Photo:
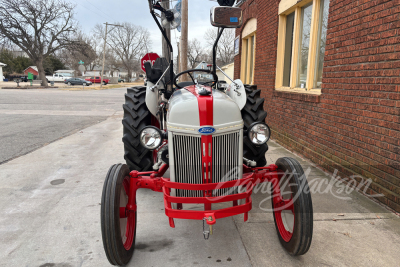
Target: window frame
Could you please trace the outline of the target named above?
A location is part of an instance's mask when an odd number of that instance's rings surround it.
[[[321,88],[314,88],[314,82],[317,52],[316,49],[318,45],[318,31],[319,21],[321,18],[322,14],[320,14],[321,6],[321,0],[304,0],[299,2],[295,0],[282,0],[279,5],[279,14],[278,35],[277,54],[275,88],[276,89],[283,89],[285,90],[290,89],[311,91],[311,90],[320,92]],[[312,13],[310,33],[310,40],[308,57],[307,68],[306,88],[301,88],[296,86],[298,75],[299,54],[300,46],[301,20],[302,8],[312,2]],[[287,15],[294,13],[294,26],[293,33],[292,54],[290,72],[290,82],[289,87],[283,87],[283,76],[286,35],[286,29]]]
[[[255,62],[256,42],[257,20],[253,18],[248,21],[242,31],[241,42],[241,66],[240,79],[246,84],[254,84]],[[253,48],[253,53],[251,53],[251,47],[249,50],[249,42]],[[250,62],[252,62],[252,66],[250,66]],[[247,63],[248,60],[248,65]]]

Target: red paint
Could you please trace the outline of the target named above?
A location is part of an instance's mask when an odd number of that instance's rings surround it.
[[[185,87],[186,91],[187,90],[197,97],[198,101],[199,112],[200,120],[200,126],[213,126],[213,103],[212,88],[208,86],[204,86],[203,88],[212,93],[209,95],[199,95],[197,87],[194,85],[191,86]]]
[[[295,221],[295,213],[293,199],[293,194],[290,199],[283,199],[280,188],[280,180],[282,176],[282,173],[274,173],[271,181],[273,188],[273,199],[272,197],[273,205],[273,210],[277,227],[280,234],[282,238],[285,242],[289,242],[292,238],[294,229],[288,229],[292,231],[291,232],[287,230],[283,221],[282,216],[282,210],[290,210],[293,215]],[[294,220],[293,225],[294,227]]]
[[[89,78],[84,79],[87,81],[89,81],[93,83],[101,83],[101,77],[99,76],[93,76]],[[103,79],[103,82],[107,84],[109,83],[109,79]]]
[[[204,86],[204,88],[211,93],[208,95],[200,95],[198,91],[198,86],[192,85],[184,88],[197,97],[198,102],[200,126],[213,126],[213,103],[212,88],[208,86]],[[212,135],[201,135],[202,159],[202,164],[203,172],[202,170],[203,180],[204,184],[212,182]],[[203,195],[207,197],[212,197],[212,191],[203,191]],[[206,210],[211,210],[211,203],[205,203],[204,208]]]
[[[274,186],[275,197],[279,203],[286,204],[290,204],[284,209],[293,210],[293,205],[291,205],[291,200],[287,200],[281,201],[280,188],[276,186],[280,178],[278,175],[280,171],[276,169],[276,165],[272,164],[267,167],[261,168],[247,168],[248,172],[243,174],[241,179],[231,181],[216,183],[194,184],[181,183],[171,182],[169,178],[160,177],[164,174],[168,167],[165,163],[158,172],[144,172],[132,171],[130,174],[129,193],[128,194],[129,198],[127,207],[125,209],[125,214],[135,214],[131,212],[136,210],[136,191],[140,188],[146,188],[158,192],[163,192],[164,200],[165,212],[169,219],[170,226],[175,228],[174,219],[187,219],[202,220],[211,216],[214,220],[206,222],[209,224],[214,224],[216,219],[224,218],[244,213],[244,220],[247,221],[248,213],[252,207],[252,201],[251,196],[254,186],[260,183],[267,182],[272,182]],[[247,191],[236,194],[220,197],[175,197],[170,195],[171,189],[196,190],[207,192],[217,189],[236,187],[237,186],[244,186]],[[211,205],[213,203],[222,203],[224,202],[236,202],[235,206],[223,209],[199,211],[197,210],[172,209],[172,203],[197,204]],[[238,199],[245,199],[244,204],[237,204]],[[123,210],[120,211],[124,214]]]
[[[120,220],[126,218],[127,222],[125,235],[126,239],[123,245],[126,250],[129,250],[131,247],[135,238],[136,218],[136,199],[132,197],[133,198],[130,198],[131,188],[131,181],[130,177],[125,177],[123,181],[123,185],[126,195],[127,193],[128,199],[128,203],[126,207],[121,207],[119,208],[119,212]],[[132,205],[132,202],[134,202],[134,205]]]

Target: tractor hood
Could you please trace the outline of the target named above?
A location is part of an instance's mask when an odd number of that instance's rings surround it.
[[[195,86],[190,86],[176,91],[169,100],[169,105],[167,117],[167,126],[169,131],[193,134],[204,134],[204,129],[212,127],[210,133],[215,134],[241,129],[243,128],[243,123],[241,113],[237,104],[225,94],[217,90],[213,90],[209,87],[204,87],[200,85]],[[209,92],[208,96],[199,94],[199,90],[204,90],[206,88]]]

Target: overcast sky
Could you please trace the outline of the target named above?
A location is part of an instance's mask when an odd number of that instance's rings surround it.
[[[145,27],[150,31],[152,43],[152,52],[156,52],[161,56],[162,51],[161,44],[161,33],[150,14],[147,0],[96,0],[69,0],[76,5],[76,13],[75,17],[79,22],[82,29],[85,33],[90,33],[94,26],[98,23],[103,23],[128,22]],[[210,8],[219,4],[209,0],[189,0],[189,39],[197,38],[202,39],[207,28],[211,28],[209,17]],[[171,30],[171,39],[174,51],[174,57],[177,53],[176,40],[179,40],[180,34],[177,30]],[[176,5],[177,1],[173,0],[172,6]]]

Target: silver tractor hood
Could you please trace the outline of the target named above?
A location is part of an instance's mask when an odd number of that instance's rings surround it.
[[[210,126],[215,128],[215,134],[242,129],[244,127],[240,110],[237,104],[230,98],[226,94],[222,93],[217,90],[212,90],[213,104],[213,125],[204,125],[200,126],[200,118],[198,97],[197,97],[191,92],[185,89],[180,89],[175,92],[170,99],[167,117],[167,125],[168,131],[179,132],[191,134],[199,134],[199,129],[205,126]]]

